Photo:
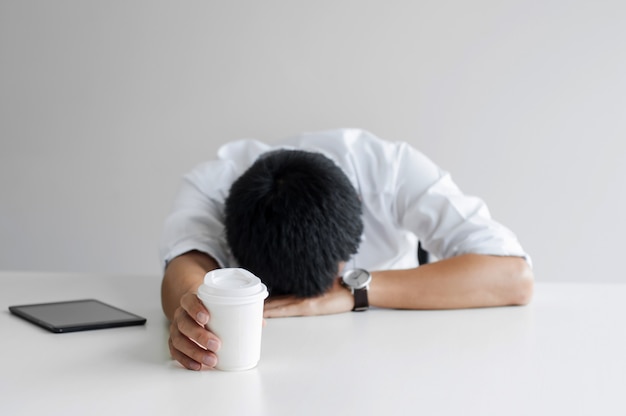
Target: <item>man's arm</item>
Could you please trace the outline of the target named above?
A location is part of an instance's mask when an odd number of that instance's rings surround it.
[[[368,294],[370,305],[385,308],[408,309],[450,309],[518,305],[526,305],[532,297],[534,276],[526,260],[518,257],[492,256],[473,254],[467,254],[443,260],[411,269],[402,270],[374,271]],[[265,317],[271,317],[330,314],[350,311],[354,305],[352,294],[346,288],[336,284],[324,295],[310,299],[287,298],[269,299],[265,306]]]
[[[533,289],[533,273],[527,262],[523,258],[466,254],[407,270],[395,270],[374,272],[369,292],[370,305],[388,308],[413,309],[446,309],[520,305],[525,305],[531,300]]]
[[[171,260],[168,264],[165,271],[162,283],[161,291],[162,307],[165,314],[169,320],[173,320],[174,312],[180,305],[180,299],[185,293],[196,292],[198,287],[203,283],[203,278],[208,271],[219,268],[217,262],[212,258],[206,254],[198,251],[190,251]]]
[[[220,340],[205,327],[210,318],[209,312],[203,305],[196,295],[197,288],[203,283],[203,276],[209,271],[219,267],[216,261],[206,254],[196,251],[192,251],[172,259],[167,265],[162,283],[162,307],[165,314],[170,321],[170,337],[168,343],[172,357],[188,369],[200,370],[203,364],[210,367],[216,366],[217,360],[215,353],[220,347]]]

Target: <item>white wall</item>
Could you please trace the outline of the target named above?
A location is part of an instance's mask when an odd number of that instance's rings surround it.
[[[386,139],[409,141],[449,171],[466,192],[483,196],[495,217],[511,227],[534,257],[538,280],[626,281],[620,259],[626,227],[626,198],[623,187],[626,125],[626,4],[621,0],[508,0],[365,1],[361,0],[251,1],[1,0],[0,11],[0,269],[13,269],[158,274],[157,240],[181,175],[199,162],[212,157],[217,147],[231,138],[255,137],[272,141],[301,131],[342,127],[362,127]]]

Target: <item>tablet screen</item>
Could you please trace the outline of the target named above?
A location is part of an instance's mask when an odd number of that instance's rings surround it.
[[[14,306],[9,307],[11,313],[53,332],[69,332],[144,324],[146,319],[94,299],[72,301]]]

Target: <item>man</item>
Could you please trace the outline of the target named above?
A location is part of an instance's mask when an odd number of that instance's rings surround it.
[[[165,224],[161,252],[165,269],[162,287],[162,303],[165,314],[171,320],[169,345],[172,356],[187,368],[195,370],[215,366],[220,339],[205,328],[211,316],[195,295],[206,272],[221,267],[244,267],[263,279],[271,292],[264,309],[265,318],[339,313],[365,309],[369,306],[406,309],[436,309],[520,305],[528,303],[532,295],[533,277],[528,257],[512,232],[492,219],[481,199],[464,195],[447,174],[421,153],[406,144],[383,141],[362,130],[346,129],[334,131],[304,134],[273,146],[253,140],[241,140],[219,148],[217,159],[199,166],[185,177],[172,211]],[[417,267],[417,241],[440,261]]]

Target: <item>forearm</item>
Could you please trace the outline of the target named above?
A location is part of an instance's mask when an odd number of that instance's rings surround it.
[[[172,320],[175,310],[180,306],[180,298],[186,293],[196,290],[203,282],[204,275],[209,271],[220,267],[213,258],[203,253],[196,251],[191,251],[175,258],[169,262],[164,274],[161,289],[162,308],[167,318]]]
[[[370,304],[377,307],[407,309],[446,309],[517,305],[527,304],[532,296],[533,274],[525,260],[517,257],[501,257],[470,254],[456,257],[421,266],[414,269],[373,272],[369,293]]]

